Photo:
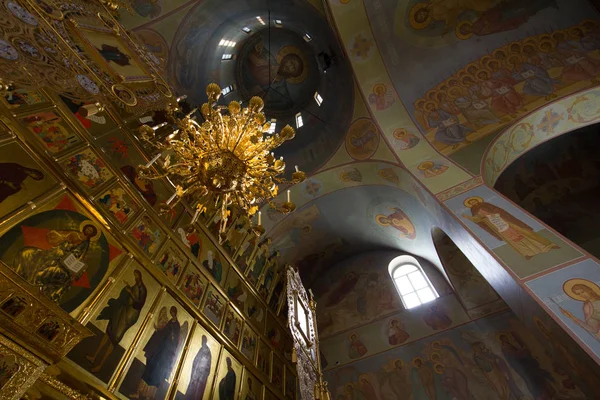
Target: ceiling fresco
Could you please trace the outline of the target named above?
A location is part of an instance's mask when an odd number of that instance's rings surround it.
[[[480,173],[468,163],[471,158],[480,158],[486,146],[474,146],[473,151],[464,151],[456,157],[452,155],[497,132],[507,124],[554,99],[592,85],[600,71],[600,63],[596,35],[598,24],[588,19],[597,13],[586,0],[540,0],[531,2],[490,0],[465,2],[439,1],[432,5],[418,1],[379,0],[365,3],[374,36],[393,84],[415,124],[435,149],[459,162],[464,162],[474,174]]]
[[[323,165],[339,145],[351,121],[354,99],[354,87],[350,66],[343,56],[334,33],[325,19],[313,6],[302,0],[296,0],[283,3],[263,0],[224,2],[216,0],[207,0],[196,4],[175,27],[169,60],[169,72],[180,91],[188,94],[192,103],[201,104],[205,99],[204,89],[209,82],[218,82],[222,88],[234,84],[236,88],[221,101],[248,101],[251,96],[258,95],[265,100],[265,113],[268,119],[276,119],[277,131],[287,124],[297,128],[296,113],[301,112],[303,122],[294,140],[286,143],[276,150],[276,155],[284,157],[291,170],[295,164],[310,172]],[[324,73],[323,56],[326,53],[335,59]],[[314,98],[317,91],[324,100],[319,106]],[[234,60],[222,60],[223,53],[234,55]],[[282,21],[281,28],[273,23],[276,19]],[[303,38],[307,32],[311,38],[307,43]],[[223,40],[229,41],[232,45],[221,45]],[[247,34],[242,28],[247,28],[251,31]]]

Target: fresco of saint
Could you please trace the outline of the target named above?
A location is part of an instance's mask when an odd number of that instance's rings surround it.
[[[560,247],[537,233],[529,226],[501,208],[486,202],[480,197],[468,197],[464,202],[464,205],[470,208],[472,216],[463,213],[463,217],[472,221],[498,240],[503,241],[510,245],[516,252],[528,260],[536,255],[548,252],[553,249],[557,249]]]
[[[583,310],[583,318],[579,318],[566,309],[560,308],[561,313],[584,329],[597,340],[600,340],[600,287],[593,282],[585,279],[577,278],[566,281],[563,285],[563,290],[570,298],[583,303],[582,312]]]

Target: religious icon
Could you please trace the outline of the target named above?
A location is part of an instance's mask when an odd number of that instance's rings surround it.
[[[214,277],[217,282],[222,283],[225,274],[223,272],[223,265],[221,261],[221,257],[219,252],[212,245],[207,242],[207,247],[212,247],[211,249],[206,251],[206,258],[202,262],[202,266]]]
[[[423,317],[424,322],[430,327],[434,330],[442,330],[447,328],[452,325],[452,320],[446,315],[444,311],[437,306],[431,306]]]
[[[44,224],[45,217],[52,219],[63,213],[59,212],[48,211],[31,217],[4,235],[3,245],[5,249],[2,259],[22,277],[30,283],[41,288],[42,293],[58,303],[71,289],[74,283],[79,281],[86,273],[90,262],[95,263],[100,262],[105,272],[108,265],[108,257],[101,256],[97,258],[99,252],[108,251],[108,243],[103,233],[95,223],[77,213],[68,214],[79,217],[79,229],[72,229],[72,220],[65,220],[63,229],[58,226],[54,225],[53,229],[40,226]],[[21,234],[24,238],[25,245],[19,249],[14,248],[9,240],[15,238]],[[5,258],[8,254],[13,255],[9,260]],[[94,253],[94,257],[90,257],[89,252]]]
[[[241,372],[242,368],[239,362],[225,350],[222,353],[219,365],[217,381],[218,383],[214,390],[218,393],[218,397],[214,396],[212,397],[219,400],[236,400],[239,391]]]
[[[346,168],[341,172],[339,176],[342,181],[345,182],[362,182],[363,178],[361,172],[356,168],[352,167],[350,168]]]
[[[369,94],[368,100],[370,105],[376,108],[376,110],[381,111],[388,109],[395,101],[393,92],[386,87],[385,85],[380,83],[374,86],[371,94]]]
[[[388,331],[388,343],[393,346],[401,344],[405,342],[409,338],[409,334],[405,330],[404,326],[401,321],[397,318],[390,320]]]
[[[44,180],[45,175],[40,169],[30,168],[15,162],[2,162],[0,165],[0,206],[5,207],[2,203],[10,197],[21,192],[23,190],[29,189],[30,192],[37,186],[33,181],[39,182]],[[27,197],[31,197],[30,193]],[[45,187],[48,185],[42,185]]]
[[[260,381],[256,378],[246,369],[244,373],[244,378],[242,384],[240,400],[260,400],[262,391],[262,385]]]
[[[13,318],[18,317],[29,305],[28,301],[22,296],[14,295],[9,298],[0,305],[0,309],[5,313]]]
[[[441,162],[425,161],[418,165],[418,169],[421,173],[423,177],[428,178],[434,177],[442,174],[447,171],[449,167]]]
[[[60,115],[55,112],[50,111],[48,112],[41,112],[21,118],[21,120],[30,132],[34,134],[45,147],[48,152],[55,154],[64,151],[80,143],[81,139],[74,133],[74,129],[70,128]]]
[[[215,325],[220,326],[221,319],[222,319],[226,302],[225,298],[212,286],[211,286],[207,292],[207,295],[204,301],[203,314],[207,316],[207,318],[215,324]]]
[[[15,356],[13,355],[4,354],[0,353],[0,389],[2,389],[20,369],[20,365],[19,365]]]
[[[151,220],[147,215],[143,215],[134,225],[131,229],[129,233],[135,240],[145,253],[151,256],[154,254],[164,239],[164,235],[158,225]]]
[[[395,171],[391,168],[379,168],[377,172],[378,175],[385,180],[392,183],[397,186],[400,184],[400,180],[398,176]]]
[[[182,372],[179,378],[179,388],[175,399],[194,400],[208,400],[210,394],[212,381],[216,373],[216,368],[220,344],[198,324],[196,327]]]
[[[184,276],[180,284],[180,289],[198,308],[202,300],[203,295],[208,285],[208,279],[200,272],[197,269],[194,265],[190,264],[184,275]]]
[[[146,361],[144,366],[131,366],[121,386],[121,392],[130,392],[128,398],[133,399],[155,399],[160,389],[161,393],[169,383],[189,330],[190,317],[186,315],[179,318],[180,311],[178,306],[173,305],[169,306],[163,305],[158,313],[158,317],[149,331],[150,334],[142,350]],[[139,379],[136,390],[131,391],[131,387],[135,379]],[[137,378],[136,367],[143,369],[141,378]]]
[[[243,329],[241,344],[241,351],[250,361],[254,362],[258,339],[256,333],[246,324]]]
[[[88,115],[88,114],[83,106],[92,105],[92,103],[77,102],[65,96],[59,96],[81,125],[93,135],[96,136],[106,133],[117,127],[116,123],[112,120],[108,114],[104,112],[99,112],[93,115]]]
[[[171,241],[170,241],[160,253],[156,260],[156,264],[170,280],[176,283],[184,268],[187,262],[187,259],[182,251]]]
[[[259,340],[258,346],[258,350],[257,361],[256,365],[258,369],[268,376],[270,375],[270,359],[271,359],[270,355],[271,351],[269,347],[263,340]]]
[[[107,167],[101,158],[96,155],[91,149],[86,149],[68,158],[63,164],[70,173],[87,191],[92,191],[110,179],[113,175]]]
[[[359,118],[352,123],[346,135],[346,148],[350,156],[357,160],[365,160],[371,157],[376,151],[379,145],[380,139],[379,132],[375,124],[369,118]]]
[[[291,369],[287,368],[286,368],[285,391],[286,398],[293,400],[295,400],[296,396],[297,387],[296,382],[296,376],[293,374]]]
[[[139,207],[123,187],[117,186],[107,190],[99,196],[96,200],[100,205],[100,207],[106,211],[122,226],[126,225],[134,214],[139,210]]]
[[[466,199],[463,204],[471,210],[471,216],[463,213],[463,217],[475,223],[481,228],[498,240],[505,242],[516,252],[528,260],[539,254],[546,253],[554,249],[558,249],[559,246],[535,232],[531,227],[524,222],[516,218],[508,212],[501,208],[490,203],[485,202],[482,197],[474,196]]]
[[[121,171],[136,188],[148,203],[153,207],[157,202],[157,195],[154,188],[153,182],[149,180],[145,179],[139,177],[138,169],[130,165],[125,166],[121,167]]]
[[[600,307],[600,288],[595,282],[580,278],[572,278],[563,283],[563,290],[566,295],[575,300],[583,303],[582,310],[582,314],[583,318],[580,318],[571,312],[561,307],[560,308],[561,313],[590,334],[595,340],[600,340],[600,319],[597,315],[597,311],[594,307]]]
[[[281,391],[283,391],[284,387],[284,365],[282,360],[274,353],[272,353],[271,381],[273,385]]]
[[[61,330],[61,326],[59,322],[50,319],[46,321],[37,329],[36,333],[43,338],[49,342],[51,342],[57,337]]]
[[[146,303],[148,293],[141,270],[135,268],[134,273],[135,281],[131,284],[125,281],[122,289],[118,297],[109,299],[106,306],[101,311],[95,320],[108,320],[108,324],[100,342],[94,354],[87,355],[86,358],[93,367],[90,372],[96,373],[101,371],[107,359],[118,345],[128,330],[138,322],[142,310]],[[96,364],[99,356],[101,356],[100,362]]]
[[[242,327],[242,319],[235,310],[229,307],[226,314],[223,328],[223,332],[227,338],[228,338],[237,346],[241,335]]]
[[[394,212],[388,215],[378,214],[375,217],[378,224],[382,226],[389,226],[397,230],[401,236],[407,239],[414,240],[416,237],[416,232],[415,228],[413,224],[407,215],[400,209],[395,207],[389,209]]]
[[[8,107],[12,109],[16,109],[20,108],[24,106],[30,106],[42,103],[48,101],[39,91],[24,89],[16,89],[6,93],[3,98]]]
[[[359,358],[365,355],[368,351],[367,347],[363,343],[359,338],[358,333],[354,332],[349,335],[349,345],[348,354],[350,359],[354,359]]]
[[[413,134],[406,131],[406,129],[400,128],[393,131],[393,135],[395,144],[402,150],[408,150],[416,146],[420,142],[420,138]]]

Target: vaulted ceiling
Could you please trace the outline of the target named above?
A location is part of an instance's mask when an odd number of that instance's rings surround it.
[[[533,2],[491,0],[467,2],[443,0],[431,4],[417,0],[328,0],[326,13],[320,0],[134,0],[135,15],[123,15],[122,20],[152,52],[165,59],[165,66],[174,85],[195,103],[204,103],[204,87],[213,81],[224,87],[235,85],[223,101],[236,100],[246,101],[255,94],[265,98],[267,118],[277,120],[277,130],[286,124],[297,127],[296,116],[299,112],[304,125],[297,129],[296,138],[282,146],[276,154],[284,156],[290,172],[295,164],[309,173],[308,181],[288,189],[299,209],[286,216],[264,210],[264,225],[284,260],[317,271],[355,253],[379,249],[391,249],[423,257],[440,266],[431,238],[431,231],[442,211],[429,193],[438,193],[480,174],[484,153],[497,134],[535,109],[592,84],[560,80],[549,56],[560,40],[556,30],[570,37],[577,25],[586,33],[596,26],[585,19],[596,12],[587,0],[541,0]],[[520,78],[518,68],[545,60],[550,64],[539,64],[548,72],[548,95],[537,93],[542,86],[530,86]],[[520,98],[511,108],[496,98],[504,95],[497,82],[514,87]],[[447,121],[455,117],[458,123],[451,129],[439,129],[435,119]],[[316,104],[315,92],[322,98],[322,104]]]

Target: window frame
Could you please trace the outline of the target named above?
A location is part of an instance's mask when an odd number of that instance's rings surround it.
[[[405,260],[407,261],[391,264],[389,270],[390,277],[405,310],[415,308],[439,298],[439,294],[426,273],[416,260]],[[413,291],[403,294],[397,281],[402,277],[406,277]],[[414,273],[418,272],[423,279],[426,285],[415,289],[415,285],[409,275]],[[418,292],[428,287],[434,297],[429,300],[424,302]],[[419,302],[417,305],[413,305],[409,307],[405,298],[405,297],[415,293]],[[414,267],[414,269],[396,277],[398,270],[407,267]]]

